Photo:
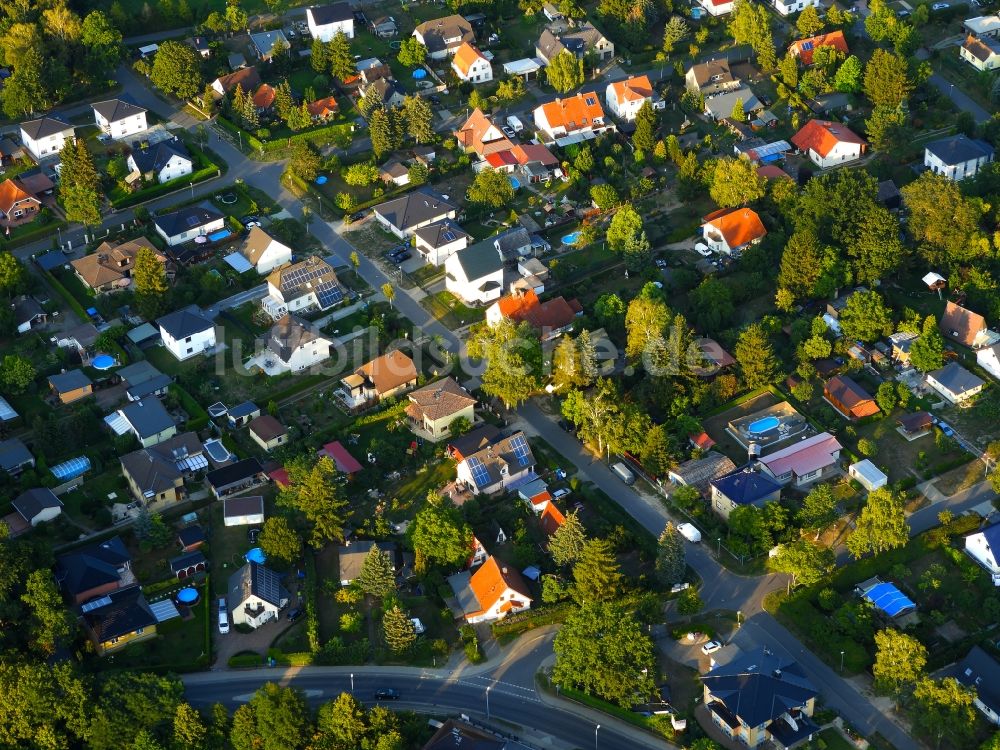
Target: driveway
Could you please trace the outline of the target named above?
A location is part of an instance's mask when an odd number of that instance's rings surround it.
[[[935,72],[928,78],[929,82],[943,94],[948,97],[959,110],[971,113],[978,125],[991,120],[991,114],[981,107],[958,87]]]

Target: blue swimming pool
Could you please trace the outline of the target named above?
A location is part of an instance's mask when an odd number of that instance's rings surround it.
[[[115,366],[116,362],[114,358],[107,354],[100,354],[94,358],[91,363],[95,369],[104,371],[110,369]]]
[[[519,181],[516,177],[509,176],[509,181],[511,185],[514,190],[518,190],[521,185]]]
[[[260,564],[264,564],[266,560],[266,556],[260,547],[254,547],[246,553],[245,558],[248,562],[252,562]]]
[[[776,428],[780,425],[780,419],[772,415],[755,421],[748,426],[748,432],[752,435],[760,435]]]
[[[566,245],[572,245],[576,244],[579,239],[581,233],[577,231],[566,235],[561,238],[562,243]]]
[[[321,185],[326,184],[329,178],[325,175],[320,175],[315,180],[316,184]]]
[[[197,602],[199,598],[198,591],[194,588],[187,587],[178,591],[175,597],[179,603],[191,605]]]
[[[228,229],[223,229],[208,235],[208,239],[213,242],[217,242],[230,236],[232,232]]]

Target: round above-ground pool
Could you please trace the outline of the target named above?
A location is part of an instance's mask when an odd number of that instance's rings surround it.
[[[770,431],[777,428],[780,424],[780,419],[776,416],[771,415],[755,421],[749,425],[747,429],[750,434],[759,435]]]
[[[326,184],[327,180],[328,182],[328,177],[325,175],[318,175],[315,180],[316,184],[321,185]]]
[[[416,68],[412,73],[412,77],[417,80],[421,80],[427,77],[427,71],[422,68]]]
[[[578,241],[580,236],[580,232],[576,231],[569,234],[565,235],[561,238],[562,243],[566,245],[574,245]]]
[[[260,547],[254,547],[246,553],[245,558],[248,562],[252,562],[262,564],[266,562],[266,556]]]
[[[91,365],[98,370],[108,370],[115,366],[116,362],[112,356],[107,354],[100,354],[92,360]]]
[[[189,587],[179,590],[175,597],[178,603],[191,606],[197,603],[200,597],[200,596],[196,588]]]

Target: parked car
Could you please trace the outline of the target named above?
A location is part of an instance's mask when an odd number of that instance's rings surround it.
[[[390,256],[392,261],[398,265],[412,257],[412,253],[409,249],[405,249],[401,251]]]
[[[721,649],[722,645],[719,641],[715,640],[711,640],[703,645],[701,649],[702,653],[706,655],[709,655]]]
[[[630,485],[634,484],[636,479],[635,475],[624,463],[618,462],[611,466],[612,472],[618,476],[626,485]]]
[[[669,266],[666,260],[661,258],[657,258],[654,262],[656,267],[660,269],[665,269]]]
[[[558,499],[566,496],[570,494],[571,490],[567,488],[561,488],[553,492],[553,498]]]
[[[351,223],[359,221],[365,217],[364,211],[359,211],[349,215],[347,218],[347,223]]]
[[[228,634],[230,627],[228,615],[226,599],[224,597],[220,597],[218,601],[218,629],[220,634]]]
[[[701,255],[707,257],[711,256],[712,252],[710,248],[706,244],[702,243],[696,243],[694,250]]]
[[[426,632],[426,628],[419,617],[414,617],[410,619],[414,627],[414,631],[417,635],[421,635]]]
[[[516,137],[516,133],[513,128],[507,125],[503,125],[501,129],[504,134],[510,139],[514,139]]]
[[[382,688],[375,691],[374,697],[376,701],[383,700],[399,700],[400,695],[398,690],[391,688]]]
[[[949,3],[945,2],[937,2],[932,5],[932,10],[936,11],[948,9],[950,7]]]
[[[702,537],[701,533],[696,527],[689,523],[682,523],[677,526],[677,530],[687,541],[694,543],[699,543]]]
[[[288,620],[293,622],[301,617],[302,613],[301,608],[294,608],[289,610],[286,616]]]

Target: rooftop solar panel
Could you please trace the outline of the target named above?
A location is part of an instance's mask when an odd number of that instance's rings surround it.
[[[192,215],[187,217],[186,222],[189,227],[193,227],[199,225],[200,221],[199,217]]]
[[[112,600],[110,596],[105,596],[86,603],[81,606],[81,612],[84,613],[90,612],[94,610],[108,605],[112,603]]]
[[[530,462],[531,451],[523,434],[518,434],[511,438],[510,442],[511,448],[520,465],[525,466]]]
[[[470,457],[468,460],[469,466],[472,472],[474,481],[478,487],[485,487],[489,482],[489,474],[487,468],[478,458]]]
[[[802,48],[803,51],[808,51],[813,49],[815,44],[811,41],[807,41],[803,43]]]
[[[316,292],[319,305],[323,310],[339,302],[343,299],[343,294],[337,282],[325,282],[317,287]]]

